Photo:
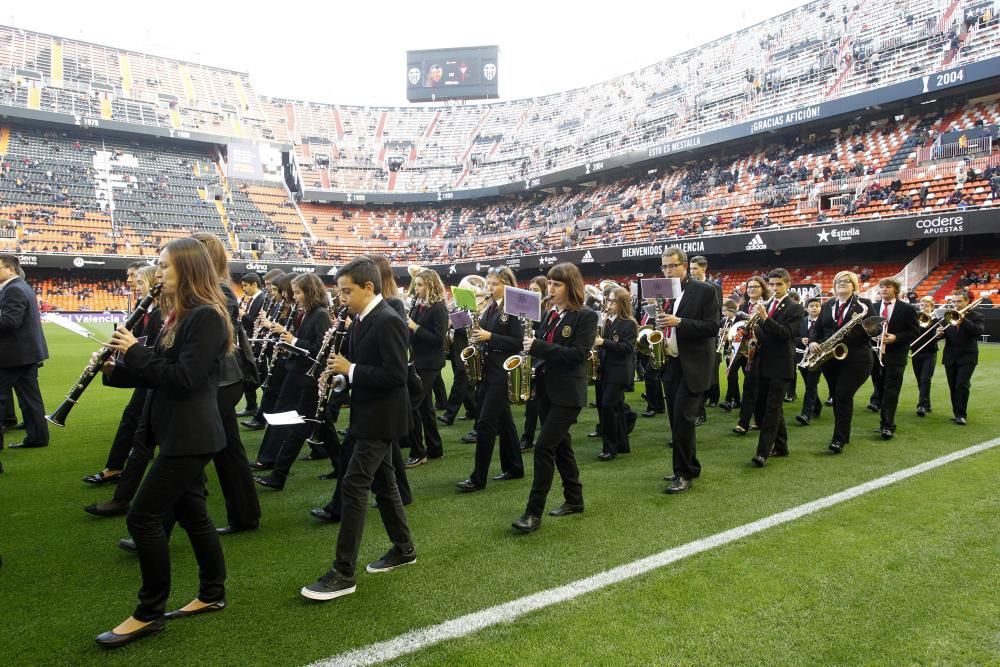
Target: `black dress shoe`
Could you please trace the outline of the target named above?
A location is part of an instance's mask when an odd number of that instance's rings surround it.
[[[137,640],[157,633],[163,630],[165,626],[165,622],[163,618],[159,618],[149,623],[141,628],[130,633],[121,634],[117,634],[112,631],[108,631],[98,635],[95,639],[96,643],[107,648],[112,648],[122,646]]]
[[[766,458],[758,455],[755,455],[751,460],[752,464],[757,467],[765,467],[767,462]]]
[[[528,533],[536,531],[539,528],[541,521],[540,517],[525,512],[519,519],[512,523],[513,528],[523,533]]]
[[[832,406],[834,401],[833,397],[827,397],[829,398],[825,401],[825,405],[828,406]]]
[[[769,457],[788,457],[790,453],[786,450],[784,451],[780,451],[772,449],[769,453]]]
[[[589,403],[589,407],[594,407],[594,408],[598,407],[596,401],[590,401]]]
[[[249,430],[261,430],[266,428],[266,423],[253,420],[247,420],[240,422],[243,427]]]
[[[888,440],[894,438],[894,433],[891,429],[887,428],[882,428],[884,429],[880,429],[880,434],[883,440]]]
[[[692,486],[692,482],[689,480],[681,476],[677,476],[665,490],[665,493],[670,494],[676,494],[688,491]]]
[[[520,448],[521,452],[525,452],[533,449],[534,445],[532,442],[526,441],[521,441]]]
[[[810,418],[804,414],[799,414],[795,416],[796,423],[797,421],[801,426],[806,426],[810,425]]]
[[[110,483],[117,483],[121,477],[121,473],[119,472],[112,475],[104,475],[102,471],[95,474],[86,476],[82,478],[82,481],[88,484],[98,486]]]
[[[277,481],[269,477],[258,477],[256,476],[252,479],[259,485],[278,491],[283,490],[284,484]]]
[[[643,412],[640,414],[644,417],[653,417],[657,414],[655,410],[650,409]]]
[[[164,616],[165,619],[172,620],[180,619],[207,613],[222,611],[226,608],[226,604],[225,600],[210,603],[203,607],[191,611],[187,611],[180,609],[168,612]]]
[[[523,472],[519,475],[514,475],[508,472],[503,472],[493,477],[493,480],[498,481],[507,481],[517,479],[521,479],[524,477]]]
[[[127,513],[129,505],[128,502],[113,500],[92,504],[85,507],[84,511],[93,515],[103,517],[122,516]]]
[[[253,408],[247,408],[243,410],[235,413],[237,417],[248,417],[253,416],[257,413],[258,409],[255,405]]]
[[[470,479],[466,479],[456,485],[459,490],[463,492],[473,492],[485,489],[485,485],[478,484],[474,482]]]
[[[477,432],[474,430],[466,434],[460,439],[462,443],[476,443],[478,438]]]
[[[866,407],[869,411],[874,412],[879,412],[881,407],[877,404],[873,403],[869,403]]]
[[[413,468],[427,463],[427,456],[423,457],[412,457],[408,458],[405,464],[405,468]]]
[[[726,401],[727,402],[720,403],[718,407],[728,412],[732,410],[735,406],[732,402]]]
[[[588,433],[587,437],[592,438],[598,438],[602,437],[600,432],[598,431],[593,431],[589,433]]]
[[[958,417],[954,420],[957,425],[961,425],[963,426],[967,425],[967,421],[965,417]]]
[[[335,515],[323,508],[314,508],[309,511],[309,513],[312,517],[324,523],[336,523],[340,521],[340,515]]]
[[[797,401],[797,396],[795,395],[789,395],[791,396],[786,396],[783,400],[788,403]]]
[[[568,503],[564,503],[556,509],[551,510],[548,514],[554,517],[559,517],[577,513],[581,513],[584,511],[584,507],[581,503],[580,505]]]
[[[705,424],[708,418],[704,415],[700,415],[702,416],[697,417],[695,421],[695,427]]]
[[[738,435],[742,436],[747,434],[748,430],[747,428],[739,424],[731,430],[732,432]]]
[[[718,407],[719,404],[718,401],[710,401],[707,403],[707,407]]]
[[[129,538],[121,538],[117,544],[119,548],[125,551],[133,554],[137,553],[137,548],[135,543],[133,539]]]
[[[269,470],[273,469],[273,464],[262,463],[257,461],[255,461],[249,464],[251,468],[258,470]]]
[[[447,426],[450,426],[454,424],[454,419],[448,417],[444,415],[437,415],[436,420]]]
[[[923,417],[927,415],[928,410],[924,407],[923,406],[919,406],[916,411],[916,413],[919,417]]]
[[[836,454],[841,453],[844,447],[844,443],[843,443],[838,440],[833,440],[829,445],[829,449]]]
[[[19,422],[3,426],[3,432],[18,430],[24,430],[25,428],[24,422]]]
[[[39,448],[43,448],[48,446],[48,442],[42,443],[32,443],[26,441],[9,445],[9,449],[16,449]]]
[[[229,525],[217,528],[216,531],[218,535],[229,535],[249,531],[256,530],[258,527],[257,523],[252,525],[242,526],[235,526]]]
[[[597,455],[597,460],[602,461],[610,461],[615,459],[616,455],[609,452],[602,452]]]
[[[318,475],[318,479],[326,481],[327,480],[332,480],[337,478],[337,470],[332,470],[328,472]]]

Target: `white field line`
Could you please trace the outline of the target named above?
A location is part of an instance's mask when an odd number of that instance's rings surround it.
[[[531,612],[568,601],[578,596],[628,580],[696,554],[719,547],[800,518],[950,463],[996,447],[1000,444],[1000,437],[987,441],[890,474],[735,528],[711,535],[558,587],[542,591],[431,626],[410,631],[394,638],[349,651],[312,663],[311,667],[374,665],[415,652],[447,640],[462,638],[485,628],[512,621]]]

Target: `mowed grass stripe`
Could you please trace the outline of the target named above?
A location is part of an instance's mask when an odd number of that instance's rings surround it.
[[[452,642],[445,642],[387,664],[417,667],[446,664],[601,665],[898,665],[903,664],[1000,665],[1000,605],[996,575],[1000,568],[996,537],[1000,529],[1000,497],[995,492],[995,481],[1000,473],[1000,449],[992,449],[830,509],[648,574]]]
[[[264,517],[260,531],[224,539],[230,608],[221,614],[171,625],[162,635],[108,654],[92,645],[94,635],[119,623],[133,609],[139,581],[136,560],[114,546],[126,531],[121,519],[96,519],[82,512],[83,505],[110,497],[112,490],[87,488],[78,478],[101,469],[127,393],[93,384],[46,450],[0,451],[7,472],[0,477],[0,617],[17,620],[0,626],[0,659],[15,655],[17,664],[70,664],[133,665],[137,661],[182,662],[197,654],[218,665],[304,664],[570,582],[761,518],[1000,435],[1000,416],[994,408],[1000,380],[996,373],[1000,347],[984,346],[981,365],[975,376],[969,428],[950,425],[943,369],[939,367],[933,394],[935,413],[921,421],[913,412],[916,401],[912,378],[906,378],[895,440],[883,443],[873,432],[879,419],[863,409],[867,388],[859,393],[852,445],[838,458],[825,451],[833,424],[829,411],[809,429],[790,425],[792,456],[757,470],[748,465],[756,440],[731,435],[736,416],[710,408],[708,423],[697,430],[704,473],[692,492],[675,498],[663,495],[661,476],[669,471],[666,418],[641,419],[633,436],[633,453],[608,464],[595,461],[601,442],[586,438],[597,412],[587,408],[573,431],[587,505],[586,514],[544,521],[540,533],[514,536],[509,523],[522,512],[530,481],[492,483],[483,492],[461,496],[453,486],[471,472],[474,447],[457,442],[470,425],[466,420],[443,429],[446,457],[408,473],[417,501],[407,509],[418,550],[418,565],[387,575],[359,575],[357,594],[323,606],[311,605],[297,595],[300,587],[321,575],[331,562],[338,527],[316,524],[305,513],[328,500],[334,484],[316,479],[329,464],[297,462],[285,492],[260,491]],[[54,409],[79,374],[95,346],[66,332],[46,328],[52,356],[40,373],[47,407]],[[170,607],[186,604],[197,591],[196,567],[186,537],[178,531],[172,545],[174,584]],[[376,513],[371,513],[359,561],[362,565],[380,556],[389,546]],[[218,525],[226,522],[223,504],[211,465],[209,508]],[[262,433],[242,434],[250,456],[256,452]],[[627,400],[641,410],[641,384]],[[549,506],[561,500],[557,481]],[[948,506],[947,498],[932,498],[928,504]],[[789,422],[796,406],[785,406]]]
[[[314,663],[312,667],[345,667],[353,665],[375,665],[453,639],[461,638],[492,626],[513,621],[529,613],[568,602],[578,597],[637,577],[695,555],[724,546],[826,509],[959,460],[996,448],[1000,443],[1000,437],[882,477],[739,527],[694,541],[557,588],[543,591],[437,625],[405,634],[386,642],[379,643]]]

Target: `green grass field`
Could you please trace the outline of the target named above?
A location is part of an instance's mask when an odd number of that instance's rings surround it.
[[[921,420],[914,414],[915,386],[908,370],[895,440],[884,442],[873,432],[879,418],[863,409],[867,388],[859,393],[852,442],[840,457],[826,451],[833,425],[830,411],[808,428],[796,427],[787,408],[792,455],[760,470],[749,466],[756,439],[730,434],[736,416],[714,408],[698,433],[703,475],[691,493],[667,497],[661,477],[669,471],[666,418],[641,419],[632,437],[632,453],[608,464],[596,461],[600,440],[586,438],[597,412],[587,408],[573,434],[587,505],[585,514],[545,520],[538,534],[515,536],[509,524],[522,512],[531,480],[492,483],[482,493],[459,494],[453,486],[471,471],[474,446],[458,443],[470,422],[443,428],[446,457],[409,472],[416,502],[407,509],[418,552],[418,565],[385,575],[359,574],[357,594],[319,606],[301,598],[297,590],[326,571],[332,558],[337,526],[315,524],[306,511],[327,501],[334,484],[316,478],[329,467],[324,462],[298,462],[284,492],[260,491],[264,515],[260,531],[224,538],[230,608],[222,614],[173,622],[161,635],[109,653],[95,646],[93,637],[131,614],[139,582],[137,560],[114,545],[126,533],[123,519],[97,519],[82,512],[83,505],[110,497],[111,490],[86,487],[78,478],[101,469],[127,394],[94,385],[45,449],[0,452],[6,471],[0,479],[0,665],[153,664],[300,665],[559,585],[746,523],[1000,435],[995,397],[1000,393],[1000,347],[984,346],[974,382],[969,427],[952,425],[943,368],[935,376],[932,414]],[[402,658],[399,664],[1000,664],[1000,598],[997,594],[1000,451],[993,449],[741,541],[506,624]],[[53,409],[81,371],[94,345],[49,327],[50,360],[41,373],[47,408]],[[196,565],[182,530],[173,542],[174,586],[170,608],[187,603],[197,591]],[[371,514],[360,558],[362,566],[389,547],[376,512]],[[225,516],[211,467],[209,507],[218,523]],[[261,433],[243,433],[247,450],[255,454]],[[549,506],[562,500],[557,481]],[[629,398],[633,407],[643,408],[638,392]],[[24,433],[7,433],[8,444]]]

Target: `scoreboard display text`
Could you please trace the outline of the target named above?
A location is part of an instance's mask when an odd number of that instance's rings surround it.
[[[407,51],[407,99],[411,102],[441,101],[455,99],[496,99],[498,95],[498,46],[493,46],[472,47],[411,51]]]

